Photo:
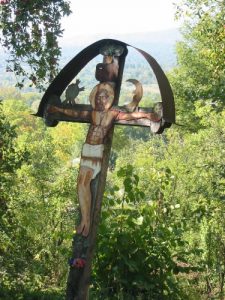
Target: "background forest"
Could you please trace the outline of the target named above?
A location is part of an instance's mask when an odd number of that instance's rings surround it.
[[[177,123],[183,126],[174,125],[160,136],[152,136],[147,129],[139,128],[117,127],[115,132],[104,198],[89,299],[186,299],[190,300],[207,299],[224,299],[225,261],[225,104],[225,86],[225,1],[197,0],[185,0],[177,4],[177,18],[185,18],[185,23],[182,29],[182,40],[176,44],[177,62],[167,64],[168,76],[174,92],[177,114]],[[0,111],[0,299],[6,300],[17,299],[64,299],[73,232],[78,211],[76,195],[76,181],[81,147],[86,134],[87,124],[60,123],[56,128],[47,128],[42,120],[30,115],[36,111],[41,95],[26,86],[23,93],[10,86],[8,80],[7,85],[2,82],[0,89],[1,102]],[[149,105],[159,100],[155,79],[146,66],[134,58],[129,60],[123,76],[139,79],[143,84],[145,92],[143,103]],[[80,96],[81,103],[87,101],[89,90],[96,83],[92,80],[96,61],[79,76],[86,89]],[[124,84],[121,101],[126,102],[131,94],[129,85]]]

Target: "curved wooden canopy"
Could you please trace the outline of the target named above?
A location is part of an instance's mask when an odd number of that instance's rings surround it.
[[[135,49],[142,54],[149,64],[153,71],[156,77],[158,83],[162,101],[163,111],[163,119],[168,123],[175,123],[175,109],[174,98],[172,90],[168,80],[165,74],[156,60],[150,55],[146,52],[142,50],[120,41],[112,39],[102,39],[90,45],[84,49],[73,58],[60,72],[55,78],[49,86],[43,96],[41,101],[37,112],[34,116],[43,117],[44,113],[45,106],[47,105],[49,98],[53,95],[60,97],[61,95],[68,85],[78,74],[85,66],[85,65],[99,54],[99,50],[106,44],[113,43],[126,47],[129,46]]]

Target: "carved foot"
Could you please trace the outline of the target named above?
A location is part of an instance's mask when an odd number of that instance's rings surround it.
[[[89,233],[90,222],[86,222],[82,221],[78,227],[77,225],[76,231],[78,234],[82,234],[83,236],[87,237]]]

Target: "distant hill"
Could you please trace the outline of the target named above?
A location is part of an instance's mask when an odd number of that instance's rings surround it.
[[[79,36],[74,36],[69,39],[60,39],[60,45],[62,49],[62,56],[60,62],[60,69],[66,64],[78,53],[85,47],[98,40],[106,38],[111,38],[120,40],[139,48],[143,49],[157,59],[157,60],[165,71],[168,71],[176,65],[176,60],[175,45],[178,40],[181,40],[181,36],[178,29],[168,29],[170,30],[142,33],[137,33],[117,35],[105,35]],[[134,75],[142,73],[142,72],[146,73],[146,68],[149,68],[147,64],[141,55],[132,49],[130,48],[126,62],[128,73],[133,77],[132,72],[135,71]],[[5,73],[6,65],[6,60],[7,56],[0,50],[0,86],[9,86],[15,84],[15,79],[12,73]],[[97,60],[101,62],[101,57],[87,65],[86,69],[83,73],[85,78],[90,85],[94,84],[92,77],[94,76],[94,71]],[[154,83],[154,77],[151,73],[150,76],[152,78],[151,83]],[[145,80],[146,74],[143,79],[141,76],[140,80]],[[91,77],[90,74],[93,74]]]
[[[68,39],[69,38],[61,38],[60,43],[63,48],[71,47],[83,47],[88,45],[98,40],[108,38],[116,39],[138,46],[138,44],[143,44],[141,45],[152,43],[170,43],[174,44],[176,41],[182,39],[180,34],[179,29],[175,28],[173,29],[164,30],[158,31],[144,32],[140,32],[124,34],[107,34],[85,35],[76,35],[72,36]]]
[[[120,40],[139,48],[143,49],[156,58],[163,68],[170,69],[176,65],[176,61],[175,46],[177,41],[181,40],[181,35],[178,29],[168,29],[168,30],[143,33],[122,34],[120,35],[116,34],[104,35],[103,34],[87,36],[84,35],[80,36],[74,36],[69,39],[61,39],[60,44],[62,48],[62,60],[67,59],[68,62],[71,59],[80,51],[85,47],[98,40],[106,38],[111,38]],[[136,62],[140,55],[133,54]]]

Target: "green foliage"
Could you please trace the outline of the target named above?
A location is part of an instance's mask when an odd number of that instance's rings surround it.
[[[183,268],[182,263],[186,262],[186,257],[188,253],[184,250],[187,243],[182,237],[184,231],[182,221],[174,218],[176,214],[175,210],[166,210],[166,203],[163,204],[159,201],[146,201],[146,195],[139,186],[139,177],[131,165],[118,169],[117,176],[123,183],[121,190],[118,186],[114,186],[107,191],[102,214],[103,221],[100,226],[99,239],[97,253],[97,257],[95,262],[93,288],[96,299],[183,299],[176,276],[178,272],[186,273],[196,268],[184,266]]]
[[[168,131],[166,135],[153,137],[148,141],[126,141],[126,134],[120,129],[124,148],[119,151],[119,144],[116,150],[115,171],[110,172],[104,201],[91,292],[93,299],[196,299],[201,299],[201,294],[223,295],[224,253],[225,234],[224,229],[224,164],[225,134],[224,111],[218,112],[210,105],[205,105],[203,101],[196,101],[194,114],[199,118],[202,129],[195,133],[185,132],[175,129]],[[18,125],[14,130],[13,147],[10,153],[24,153],[25,149],[29,150],[29,159],[20,161],[13,169],[12,176],[8,184],[8,197],[7,208],[1,220],[1,248],[0,257],[2,280],[1,298],[8,299],[12,296],[23,299],[55,299],[62,297],[67,275],[67,260],[69,256],[77,207],[75,185],[78,166],[73,166],[71,161],[79,156],[81,145],[85,135],[85,127],[75,124],[63,123],[53,129],[46,129],[41,120],[32,117],[28,108],[21,100],[6,100],[4,104],[4,113],[13,126]]]
[[[184,1],[178,1],[177,10],[177,14],[179,18],[183,17],[186,22],[182,30],[183,34],[183,41],[177,44],[178,66],[171,75],[171,81],[174,89],[176,100],[178,115],[178,123],[187,124],[187,127],[193,131],[199,128],[199,118],[194,114],[195,108],[195,101],[202,100],[210,105],[214,106],[217,110],[221,110],[221,101],[224,106],[224,87],[225,77],[224,70],[225,66],[224,59],[224,39],[225,35],[224,20],[224,15],[225,5],[223,1],[198,1],[186,0]]]
[[[19,153],[25,148],[29,149],[29,159],[14,166],[14,180],[8,184],[8,192],[10,196],[0,224],[1,228],[0,258],[2,279],[1,284],[1,297],[8,299],[12,297],[19,299],[60,299],[60,292],[65,284],[67,269],[67,261],[69,254],[74,225],[74,218],[76,214],[76,206],[74,202],[76,170],[68,159],[68,152],[74,149],[74,139],[68,140],[64,148],[56,144],[53,132],[45,128],[42,121],[31,116],[29,111],[22,101],[4,101],[4,109],[12,123],[17,124],[21,127],[15,127],[13,136],[16,143],[15,153]],[[73,128],[69,126],[59,126],[58,135],[64,134],[69,137]],[[11,156],[13,157],[13,148],[8,144]],[[7,159],[8,165],[11,160]],[[18,136],[16,139],[16,129]]]
[[[171,75],[171,80],[173,85],[178,106],[178,121],[187,126],[182,129],[196,133],[184,134],[179,133],[171,140],[176,144],[168,146],[168,151],[172,156],[169,165],[172,170],[177,169],[176,186],[176,192],[172,195],[183,202],[181,217],[186,220],[187,230],[185,235],[188,239],[191,246],[198,245],[202,250],[202,256],[193,256],[189,259],[203,268],[202,275],[194,274],[188,279],[201,294],[218,299],[224,299],[224,214],[224,186],[225,182],[224,165],[224,143],[225,139],[224,132],[225,128],[224,117],[224,33],[224,1],[201,0],[201,1],[186,0],[178,2],[177,11],[177,17],[186,21],[183,31],[184,41],[178,45],[178,66]],[[176,157],[172,154],[176,152]]]
[[[7,201],[9,197],[11,185],[12,185],[15,179],[15,173],[17,169],[21,167],[22,162],[26,159],[27,155],[25,151],[23,152],[17,149],[16,150],[16,145],[15,140],[17,136],[16,134],[15,127],[10,124],[6,116],[3,112],[2,106],[2,102],[0,102],[0,130],[1,134],[0,141],[0,189],[1,195],[0,200],[2,209],[7,207]]]
[[[158,218],[157,228],[164,225],[168,228],[173,224],[179,224],[178,229],[181,235],[181,241],[185,243],[180,247],[181,255],[181,266],[190,269],[187,275],[180,270],[176,276],[183,299],[200,299],[200,295],[208,295],[212,294],[219,297],[223,297],[224,289],[223,281],[224,267],[223,257],[224,253],[224,226],[223,222],[224,206],[224,186],[225,182],[224,165],[225,133],[225,110],[219,112],[210,105],[205,105],[204,101],[196,101],[194,114],[199,118],[202,128],[196,133],[187,133],[179,128],[167,132],[166,136],[156,137],[147,142],[130,142],[126,149],[121,149],[117,157],[115,169],[117,171],[131,163],[139,178],[138,187],[145,195],[144,200],[156,204],[163,212]],[[108,189],[116,183],[120,192],[125,190],[124,184],[128,187],[132,195],[131,186],[135,187],[135,180],[130,180],[131,171],[121,173],[128,178],[122,185],[121,179],[113,173],[109,178]],[[109,217],[108,231],[112,234],[115,215],[113,208],[108,207]],[[125,254],[129,261],[129,250],[132,246],[130,242],[134,237],[129,236],[126,242],[130,245]],[[129,278],[127,285],[133,281],[126,274],[125,278]],[[120,278],[121,267],[115,277]],[[109,205],[114,206],[114,201],[110,200]],[[125,230],[130,227],[124,222]],[[110,240],[107,235],[106,243]],[[106,278],[106,271],[102,272]],[[118,219],[114,225],[119,224]],[[101,240],[105,239],[103,234]],[[128,215],[125,220],[129,219]],[[108,252],[117,250],[113,249]]]
[[[37,1],[29,0],[16,1],[0,0],[0,21],[2,33],[1,44],[7,50],[10,55],[8,61],[7,72],[14,72],[17,77],[17,85],[20,89],[24,86],[24,81],[28,78],[32,84],[41,89],[45,83],[53,80],[57,71],[58,61],[61,54],[61,51],[58,44],[58,38],[62,35],[63,31],[61,28],[61,19],[62,17],[71,13],[69,6],[69,1]]]

